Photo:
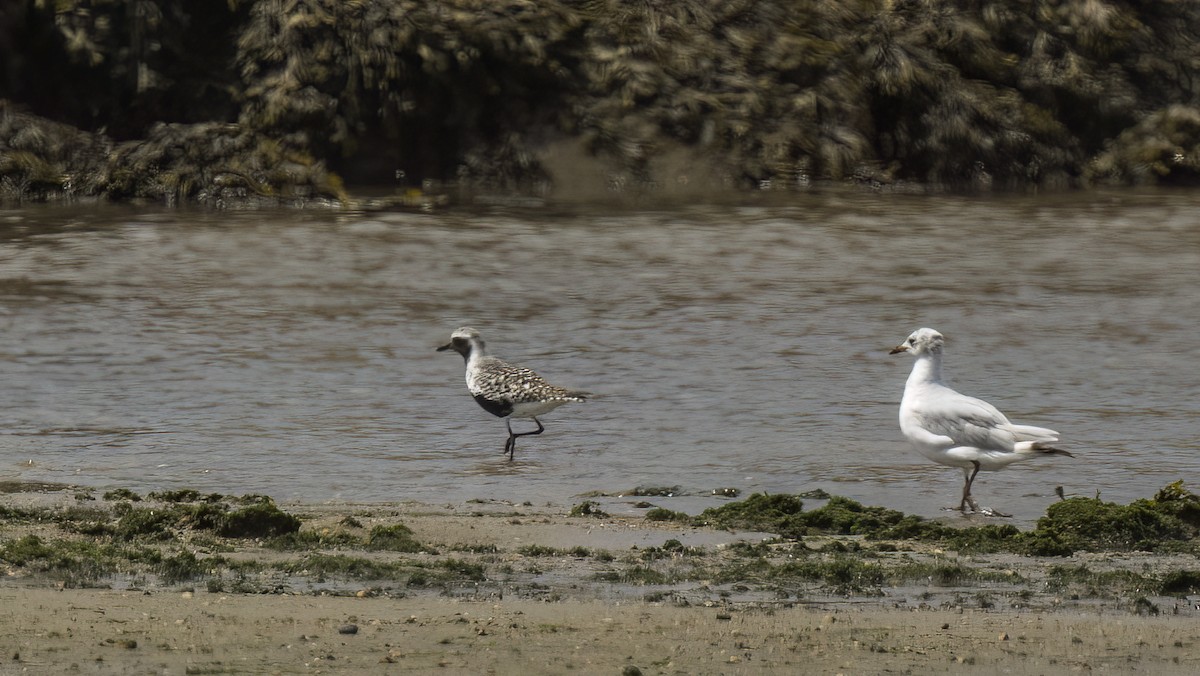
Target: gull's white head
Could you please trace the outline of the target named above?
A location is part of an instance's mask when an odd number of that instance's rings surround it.
[[[915,356],[920,356],[925,354],[934,353],[940,354],[944,344],[944,338],[942,334],[932,328],[920,328],[909,335],[905,342],[892,349],[889,354],[894,354],[902,352],[909,352]]]

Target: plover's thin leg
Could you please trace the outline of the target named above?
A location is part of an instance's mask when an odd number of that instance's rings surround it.
[[[511,462],[512,458],[515,449],[515,436],[511,429],[510,421],[506,419],[505,421],[510,436],[506,440],[504,449],[501,454],[508,454]]]
[[[504,452],[508,453],[510,462],[514,459],[516,438],[522,436],[537,435],[542,433],[545,429],[542,423],[535,417],[531,418],[538,426],[538,430],[520,433],[514,433],[511,428],[510,420],[506,419],[506,425],[510,435]]]

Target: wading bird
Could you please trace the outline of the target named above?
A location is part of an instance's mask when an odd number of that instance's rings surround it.
[[[891,354],[909,352],[917,359],[906,384],[899,412],[900,428],[910,444],[930,460],[943,465],[961,468],[965,477],[959,510],[966,512],[968,506],[975,511],[997,516],[1009,516],[992,510],[981,510],[970,494],[973,482],[980,470],[995,471],[1015,462],[1042,455],[1072,455],[1051,445],[1058,440],[1058,432],[1045,428],[1011,423],[1006,416],[988,402],[959,393],[945,384],[941,372],[944,336],[931,328],[921,328],[911,334],[905,342],[891,350]]]
[[[505,420],[509,435],[503,451],[513,460],[517,437],[541,434],[545,428],[536,416],[545,414],[566,403],[584,401],[589,395],[585,392],[570,390],[550,384],[531,369],[511,364],[487,354],[485,344],[479,332],[471,327],[462,327],[453,332],[450,343],[437,348],[438,351],[454,350],[463,356],[466,364],[466,382],[468,390],[478,404],[486,411]],[[538,425],[535,431],[513,433],[510,418],[530,418]]]

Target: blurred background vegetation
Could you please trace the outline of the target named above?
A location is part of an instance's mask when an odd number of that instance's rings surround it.
[[[84,195],[179,201],[342,199],[344,185],[451,185],[486,191],[542,194],[591,182],[606,190],[731,189],[799,190],[823,181],[979,189],[1085,187],[1098,184],[1195,183],[1200,176],[1200,3],[1185,0],[537,0],[17,0],[0,4],[0,198],[51,199]]]

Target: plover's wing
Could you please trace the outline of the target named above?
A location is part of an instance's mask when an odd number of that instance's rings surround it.
[[[475,370],[472,394],[490,399],[514,404],[558,400],[582,400],[582,396],[578,393],[551,384],[531,369],[509,363],[497,358],[487,358],[479,361]]]

